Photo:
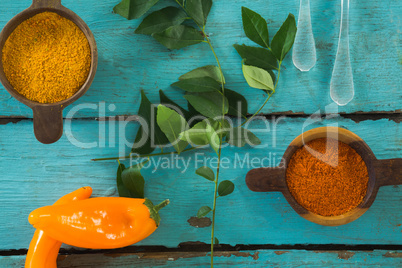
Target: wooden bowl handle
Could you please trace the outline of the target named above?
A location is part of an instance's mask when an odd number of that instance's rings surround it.
[[[61,0],[33,0],[32,3],[32,7],[35,8],[57,8],[61,7]]]
[[[246,183],[249,189],[256,192],[274,192],[278,191],[280,192],[287,191],[286,180],[285,182],[286,170],[284,167],[277,167],[273,168],[259,168],[251,170],[247,173],[246,178]]]
[[[402,159],[400,158],[394,158],[396,159],[377,160],[375,167],[376,179],[377,180],[378,180],[380,186],[395,185],[402,185]]]
[[[33,118],[34,132],[36,137],[39,142],[46,144],[50,144],[55,142],[59,140],[62,135],[63,131],[63,125],[62,110],[60,107],[54,106],[50,107],[46,106],[37,106],[33,108]]]

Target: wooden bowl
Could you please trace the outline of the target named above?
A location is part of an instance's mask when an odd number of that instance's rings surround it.
[[[258,192],[281,192],[295,211],[304,218],[310,221],[321,225],[330,226],[336,226],[346,224],[355,220],[365,213],[374,201],[378,191],[381,186],[402,184],[402,158],[394,159],[378,160],[367,144],[359,137],[355,134],[345,129],[336,127],[319,127],[305,132],[294,139],[288,147],[284,154],[282,161],[283,165],[281,167],[267,168],[259,168],[249,171],[246,176],[246,183],[250,190]],[[333,138],[349,145],[360,155],[367,165],[369,177],[367,192],[363,200],[357,207],[342,215],[336,216],[322,216],[314,213],[307,210],[298,203],[289,191],[286,180],[286,172],[287,166],[291,158],[295,151],[307,143],[318,138]]]
[[[53,143],[61,138],[63,131],[63,120],[62,113],[63,109],[81,97],[89,88],[94,78],[96,72],[98,56],[96,43],[93,34],[85,23],[80,17],[70,10],[61,5],[61,0],[33,0],[33,4],[27,9],[18,14],[7,23],[0,34],[0,81],[8,92],[16,99],[29,107],[33,110],[33,118],[34,132],[37,140],[45,144]],[[49,104],[43,104],[29,100],[17,92],[9,82],[4,72],[2,60],[2,52],[4,45],[10,34],[14,31],[16,27],[24,21],[35,15],[47,11],[56,13],[66,18],[76,24],[86,37],[89,43],[91,51],[91,66],[87,79],[80,89],[71,97],[60,102]]]

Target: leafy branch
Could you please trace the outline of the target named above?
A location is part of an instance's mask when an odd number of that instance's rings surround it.
[[[226,88],[224,74],[220,62],[209,37],[205,30],[208,16],[212,6],[212,0],[174,0],[178,6],[169,6],[153,12],[146,16],[134,33],[149,35],[168,49],[178,49],[200,43],[207,43],[215,58],[217,66],[211,65],[200,67],[181,76],[172,86],[185,91],[184,97],[187,101],[187,109],[182,108],[160,91],[160,105],[153,105],[142,90],[141,95],[141,103],[137,114],[145,121],[138,130],[133,148],[129,156],[95,159],[95,161],[106,160],[117,160],[131,158],[154,157],[171,154],[178,154],[210,146],[219,158],[216,173],[209,167],[204,166],[197,169],[196,174],[214,183],[213,206],[202,206],[197,213],[197,217],[204,217],[212,212],[211,241],[211,267],[213,267],[214,245],[219,243],[214,231],[217,205],[217,198],[231,194],[235,188],[233,182],[226,180],[219,182],[221,170],[220,165],[223,144],[227,143],[233,146],[242,147],[248,144],[253,146],[261,143],[257,136],[242,127],[260,112],[277,89],[283,60],[293,45],[296,32],[295,18],[291,13],[273,38],[270,45],[267,21],[257,13],[247,8],[242,8],[243,26],[246,36],[261,47],[234,44],[234,47],[242,59],[242,69],[244,77],[250,87],[260,89],[267,94],[267,98],[257,112],[248,117],[247,100],[241,94]],[[144,179],[141,174],[141,169],[146,161],[128,168],[119,162],[117,174],[117,185],[120,196],[133,197],[144,197]],[[114,8],[114,12],[128,19],[140,18],[159,0],[124,0]],[[229,116],[245,120],[238,126],[234,126],[227,120]],[[175,152],[163,152],[163,148],[174,147]],[[158,147],[162,149],[160,153],[151,153]]]

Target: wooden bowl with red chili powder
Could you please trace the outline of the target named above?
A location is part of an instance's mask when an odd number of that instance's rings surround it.
[[[280,165],[272,168],[259,168],[249,171],[246,177],[246,184],[252,191],[261,192],[272,192],[277,191],[282,192],[289,203],[298,214],[309,221],[326,226],[336,226],[346,224],[355,220],[365,213],[375,200],[378,190],[381,186],[402,184],[402,159],[396,159],[378,160],[367,144],[354,133],[342,128],[334,127],[321,127],[304,132],[293,140],[285,152]]]
[[[41,142],[47,144],[55,142],[63,135],[63,120],[62,115],[63,109],[81,97],[89,88],[96,74],[98,53],[94,37],[87,25],[78,15],[61,5],[61,0],[33,0],[32,6],[17,15],[8,22],[0,34],[0,80],[8,92],[15,98],[33,110],[33,121],[35,137]]]

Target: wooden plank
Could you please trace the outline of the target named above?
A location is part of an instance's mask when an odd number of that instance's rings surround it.
[[[83,120],[73,120],[71,128],[71,133],[62,137],[56,144],[44,145],[36,141],[32,133],[32,122],[28,120],[19,122],[0,126],[0,205],[0,250],[27,248],[34,230],[27,221],[28,214],[36,208],[51,204],[62,195],[82,186],[89,185],[93,187],[95,196],[116,195],[115,182],[116,162],[90,162],[91,158],[114,156],[123,151],[117,137],[123,138],[125,132],[129,140],[133,140],[138,125],[132,122],[124,129],[124,122],[115,123],[115,138],[108,131],[112,123]],[[400,211],[402,204],[402,186],[389,186],[381,188],[373,205],[361,218],[347,225],[336,227],[326,227],[314,224],[303,219],[294,212],[280,193],[255,193],[250,191],[243,181],[252,164],[241,166],[248,156],[248,162],[270,156],[277,164],[289,143],[301,133],[305,118],[286,118],[278,121],[276,129],[270,121],[265,129],[263,120],[254,121],[249,128],[259,130],[257,134],[261,139],[265,148],[224,148],[223,153],[225,166],[222,170],[222,179],[229,179],[237,185],[232,195],[219,199],[217,213],[216,234],[221,243],[233,245],[244,244],[400,244],[402,240],[402,215]],[[177,162],[178,167],[173,169],[165,167],[161,163],[167,163],[168,158],[151,158],[162,161],[158,166],[154,165],[143,170],[146,181],[146,195],[156,203],[169,197],[172,203],[161,211],[162,223],[156,232],[138,245],[161,245],[175,248],[180,242],[197,241],[209,243],[210,228],[194,228],[187,222],[191,217],[195,216],[198,208],[204,205],[211,205],[213,186],[210,182],[199,177],[194,174],[195,169],[203,164],[204,159],[211,160],[214,155],[210,150],[202,150],[197,153],[188,152],[169,164]],[[364,139],[380,159],[402,157],[401,146],[402,142],[400,124],[388,120],[366,121],[356,123],[349,119],[335,118],[309,125],[306,129],[327,125],[337,125],[349,129]],[[95,143],[92,148],[85,148],[85,144],[75,145],[69,142],[73,136],[78,142]],[[183,162],[189,159],[191,164],[185,171]],[[263,164],[267,165],[268,157]],[[261,164],[255,163],[254,168]]]
[[[256,251],[224,252],[217,252],[214,262],[215,267],[326,267],[332,268],[347,267],[380,267],[389,268],[400,267],[402,263],[402,251],[386,251],[382,250],[368,251],[321,251],[287,250],[283,251],[277,250],[260,250]],[[67,267],[133,267],[208,267],[210,264],[210,255],[204,252],[170,253],[160,253],[117,254],[84,254],[63,256],[59,256],[58,268]],[[0,265],[3,267],[23,267],[26,256],[4,256],[0,258]]]
[[[106,105],[115,104],[116,108],[112,111],[107,110],[107,115],[127,115],[136,114],[139,105],[140,89],[144,89],[154,103],[158,100],[158,90],[163,89],[174,100],[181,104],[185,103],[182,92],[170,87],[171,83],[175,82],[181,74],[198,67],[216,63],[207,45],[201,44],[176,51],[168,51],[149,36],[135,35],[133,32],[141,20],[128,21],[117,15],[112,13],[113,6],[120,1],[112,0],[99,1],[95,0],[82,1],[64,0],[63,4],[74,11],[85,20],[95,35],[99,50],[99,60],[98,71],[94,82],[88,93],[74,104],[92,103],[97,105],[102,101],[106,101]],[[402,6],[393,0],[385,0],[379,5],[377,0],[351,1],[350,22],[350,47],[356,93],[354,99],[349,105],[339,108],[341,112],[349,113],[359,111],[394,111],[401,108],[401,61],[400,41],[397,33],[401,31],[400,20]],[[293,66],[290,54],[285,61],[279,88],[274,96],[263,112],[279,112],[312,113],[332,102],[329,96],[329,84],[336,52],[339,29],[340,11],[340,1],[312,1],[311,6],[313,29],[316,40],[318,62],[316,66],[308,73],[302,73]],[[263,102],[265,97],[261,91],[249,88],[245,82],[241,72],[240,59],[231,44],[252,43],[246,37],[242,29],[241,18],[241,6],[246,6],[261,13],[268,20],[271,39],[289,12],[298,15],[298,2],[293,0],[273,1],[267,2],[239,0],[227,1],[215,1],[208,20],[207,30],[219,56],[226,76],[227,87],[240,92],[248,98],[251,113],[256,111]],[[10,97],[3,88],[0,92],[0,116],[13,116],[32,117],[32,113],[29,109]],[[0,28],[17,13],[30,5],[31,0],[16,1],[12,0],[2,0],[0,6]],[[99,117],[99,109],[88,108],[80,111],[76,117]],[[161,0],[152,10],[171,4]],[[73,106],[67,108],[66,114]]]

